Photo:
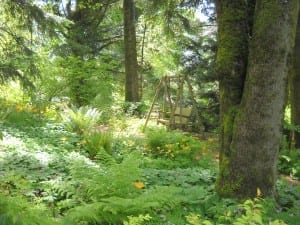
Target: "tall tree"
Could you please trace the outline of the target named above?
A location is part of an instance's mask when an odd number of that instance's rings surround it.
[[[292,71],[290,96],[291,106],[291,123],[295,126],[300,126],[300,13],[298,16],[298,21],[296,35],[294,51],[293,60],[293,67]],[[294,144],[296,148],[300,148],[300,134],[299,129],[295,129],[297,130],[292,133],[294,133],[293,138]]]
[[[223,129],[221,136],[220,171],[217,183],[217,190],[222,195],[240,197],[254,197],[259,188],[265,196],[271,196],[275,194],[276,169],[277,156],[281,139],[281,132],[284,110],[288,66],[287,62],[292,50],[294,41],[299,4],[298,0],[285,1],[269,0],[257,0],[255,4],[255,12],[252,17],[252,1],[248,1],[246,6],[244,1],[217,1],[218,7],[219,36],[218,65],[223,66],[219,58],[230,57],[234,51],[243,52],[242,58],[235,58],[236,62],[229,61],[226,74],[238,85],[232,89],[232,93],[225,88],[230,85],[223,81],[222,73],[220,74],[221,78],[220,86],[224,85],[226,87],[221,89],[221,125]],[[239,24],[243,24],[240,36],[236,39],[225,31],[228,27],[224,27],[224,20],[235,23],[230,25],[238,25],[237,18],[243,19]],[[226,48],[232,52],[224,51],[222,44],[229,45],[237,42],[248,47],[243,51],[239,48]],[[238,64],[242,65],[242,73],[246,73],[245,82],[241,77],[233,78]],[[245,33],[251,37],[248,46]],[[241,97],[234,97],[234,105],[230,100],[235,94]],[[231,106],[228,110],[228,102]]]
[[[53,13],[62,17],[66,18],[71,22],[67,28],[67,32],[63,33],[65,40],[59,47],[55,53],[64,57],[66,62],[64,67],[69,72],[70,76],[66,76],[68,83],[69,93],[71,98],[76,105],[80,106],[88,104],[100,94],[105,95],[103,92],[104,88],[98,88],[98,92],[95,92],[95,85],[100,83],[96,80],[101,80],[100,71],[97,77],[95,71],[92,75],[90,71],[81,69],[88,66],[99,69],[100,55],[103,56],[103,52],[112,44],[118,41],[121,41],[122,33],[121,24],[115,24],[115,22],[109,15],[118,0],[105,0],[100,2],[97,0],[83,1],[85,0],[70,0],[64,1],[56,0],[52,0],[48,2],[48,8],[52,8]],[[115,12],[115,17],[118,17],[118,13]],[[107,83],[105,80],[102,84]],[[93,64],[95,66],[89,66]]]
[[[135,18],[135,9],[134,0],[123,0],[124,20],[124,35],[125,57],[125,75],[126,79],[125,84],[125,101],[131,102],[135,102],[139,101],[139,92],[138,71],[137,54],[136,45],[136,41]]]

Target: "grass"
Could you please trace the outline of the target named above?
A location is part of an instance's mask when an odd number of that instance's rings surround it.
[[[34,221],[38,224],[129,224],[141,224],[156,225],[160,224],[189,225],[214,224],[285,224],[278,221],[282,220],[289,224],[294,225],[298,224],[300,214],[299,210],[300,194],[300,186],[292,186],[282,181],[278,183],[279,196],[277,202],[269,200],[254,199],[243,203],[239,203],[232,199],[222,199],[214,192],[214,184],[217,172],[217,162],[215,158],[216,138],[202,140],[176,132],[168,132],[157,127],[145,134],[139,133],[140,129],[133,124],[143,124],[134,120],[132,125],[128,119],[122,130],[114,129],[108,134],[97,134],[101,138],[93,137],[87,140],[90,136],[86,134],[74,133],[68,130],[63,123],[57,122],[23,111],[15,110],[13,116],[5,116],[0,124],[2,139],[0,143],[0,183],[1,197],[0,204],[3,210],[0,212],[1,224],[9,225],[13,224],[28,225]],[[18,212],[23,207],[25,213],[23,222],[17,219]],[[98,154],[99,149],[101,153],[104,148],[110,154]],[[87,149],[95,150],[92,154]],[[256,222],[251,221],[255,218]]]

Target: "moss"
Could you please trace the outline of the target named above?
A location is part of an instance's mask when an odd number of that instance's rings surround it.
[[[229,171],[230,169],[229,158],[225,156],[222,159],[221,163],[220,161],[220,172],[217,178],[216,185],[216,190],[220,195],[226,197],[232,196],[236,195],[234,194],[240,187],[242,183],[243,178],[239,178],[237,179],[232,176],[233,173]]]
[[[231,151],[230,146],[232,139],[232,135],[235,130],[233,125],[241,99],[244,81],[246,73],[246,69],[248,53],[248,10],[247,2],[243,0],[238,0],[234,1],[230,0],[224,0],[217,3],[218,23],[218,41],[217,64],[217,69],[220,80],[220,94],[221,116],[221,129],[220,172],[216,185],[217,191],[222,195],[228,195],[235,192],[240,186],[239,179],[231,178],[232,171],[230,171],[229,158],[232,152]]]
[[[238,110],[237,111],[238,107],[237,106],[233,106],[225,113],[222,126],[223,126],[224,130],[224,145],[225,149],[224,150],[224,154],[228,157],[230,154],[230,145],[232,140],[232,136],[235,131],[234,126],[234,120],[237,114]]]
[[[218,41],[219,45],[217,57],[217,65],[220,72],[227,75],[232,74],[232,68],[240,58],[245,58],[247,53],[247,47],[245,47],[245,43],[247,43],[247,29],[245,21],[247,20],[247,9],[244,1],[223,1],[223,3],[220,3],[220,9],[218,13],[218,22],[219,26],[218,31]],[[233,72],[239,76],[240,74]]]
[[[253,46],[260,46],[255,51],[256,58],[260,58],[260,63],[266,63],[271,59],[268,57],[264,58],[266,52],[275,51],[273,58],[278,58],[278,61],[285,56],[286,52],[286,45],[282,44],[278,45],[278,41],[273,40],[281,40],[281,43],[289,42],[291,46],[295,39],[295,29],[290,30],[291,34],[288,36],[287,40],[282,40],[282,31],[281,26],[277,25],[282,21],[287,20],[294,28],[296,25],[296,20],[297,16],[294,16],[297,14],[299,2],[295,1],[283,1],[280,3],[275,0],[270,1],[258,1],[254,24],[254,31]],[[267,45],[263,45],[259,43],[268,43]],[[277,45],[277,48],[271,47],[273,45]]]
[[[274,18],[279,17],[280,17],[286,13],[282,10],[285,8],[279,5],[281,4],[274,4],[274,2],[272,1],[258,1],[257,4],[257,8],[268,8],[268,10],[256,10],[259,11],[263,11],[263,13],[259,13],[261,14],[255,16],[256,21],[255,22],[255,28],[256,33],[262,33],[262,34],[266,33],[266,31],[270,29],[269,26],[273,24]]]
[[[236,197],[237,193],[240,188],[243,180],[244,179],[240,178],[236,180],[232,180],[232,178],[231,176],[227,176],[223,175],[225,176],[219,176],[216,182],[216,191],[223,197]]]

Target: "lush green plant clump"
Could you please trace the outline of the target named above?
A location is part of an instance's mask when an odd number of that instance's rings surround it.
[[[216,147],[214,138],[210,138],[206,141],[202,141],[197,138],[191,136],[185,135],[179,132],[175,131],[169,132],[163,129],[157,129],[155,130],[149,130],[147,133],[147,143],[146,141],[147,149],[147,153],[153,157],[157,158],[161,157],[165,159],[171,159],[174,161],[178,162],[177,166],[182,167],[187,167],[200,164],[204,162],[211,161],[214,156],[214,152],[212,150]]]
[[[280,151],[279,153],[279,157],[278,168],[279,172],[286,175],[291,177],[296,180],[300,179],[300,149],[296,149],[294,146],[293,139],[293,132],[300,132],[300,126],[296,126],[289,123],[289,122],[285,121],[284,126],[284,133]]]
[[[89,107],[81,107],[79,108],[66,108],[64,112],[62,113],[61,114],[62,119],[65,124],[67,129],[73,132],[75,132],[79,134],[83,134],[84,132],[89,131],[99,123],[101,118],[101,113],[98,109]]]

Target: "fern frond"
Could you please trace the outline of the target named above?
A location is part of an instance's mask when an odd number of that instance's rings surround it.
[[[62,224],[57,220],[51,219],[45,212],[39,209],[35,208],[29,203],[24,199],[20,197],[10,197],[2,195],[0,197],[0,225],[57,225]]]
[[[175,199],[174,195],[180,191],[180,189],[173,187],[158,187],[160,188],[151,189],[146,191],[140,195],[134,198],[129,198],[112,196],[112,197],[102,199],[101,201],[96,202],[79,206],[69,211],[66,217],[67,222],[71,224],[76,224],[80,222],[99,223],[111,223],[115,224],[125,220],[130,215],[136,216],[145,212],[154,212],[161,209],[165,207],[173,207],[181,203]]]

